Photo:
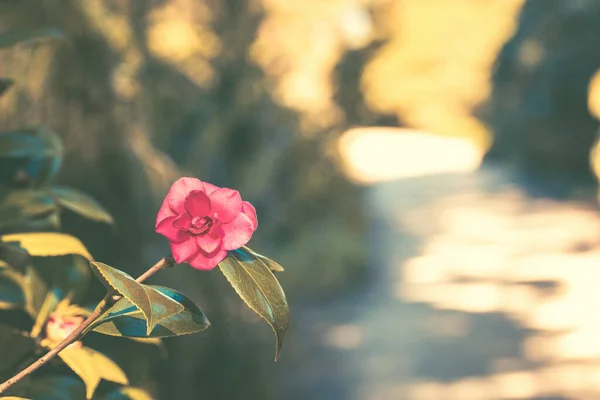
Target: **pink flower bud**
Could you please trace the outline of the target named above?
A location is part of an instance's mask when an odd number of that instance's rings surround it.
[[[49,318],[46,327],[46,339],[53,343],[60,343],[65,339],[84,321],[84,317],[74,316],[69,316],[63,317],[53,313]]]

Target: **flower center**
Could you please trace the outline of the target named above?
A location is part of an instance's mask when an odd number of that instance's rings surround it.
[[[191,221],[190,231],[195,234],[200,234],[204,233],[210,229],[213,223],[212,219],[208,217],[193,217]]]

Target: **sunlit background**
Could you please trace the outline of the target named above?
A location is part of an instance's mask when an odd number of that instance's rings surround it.
[[[213,324],[209,333],[168,340],[169,362],[156,369],[144,367],[134,383],[151,388],[162,399],[362,400],[599,399],[600,393],[600,218],[597,201],[600,152],[596,149],[600,96],[600,1],[588,0],[0,0],[0,29],[54,25],[66,33],[68,41],[0,51],[0,73],[17,79],[19,85],[0,101],[1,129],[44,123],[64,137],[69,152],[60,180],[90,192],[116,215],[115,232],[71,218],[64,228],[81,236],[96,257],[134,274],[167,252],[167,244],[153,232],[153,217],[170,184],[182,174],[238,189],[257,207],[260,224],[250,247],[281,262],[287,270],[280,276],[291,305],[293,324],[279,363],[272,363],[273,342],[269,328],[247,311],[216,272],[201,274],[183,267],[158,277],[199,301]]]

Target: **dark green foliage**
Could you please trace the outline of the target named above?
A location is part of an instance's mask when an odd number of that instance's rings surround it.
[[[587,102],[590,80],[600,66],[600,53],[596,50],[600,44],[600,26],[596,23],[600,15],[600,2],[582,2],[574,7],[570,2],[533,0],[524,3],[515,34],[503,47],[497,57],[492,79],[492,92],[490,98],[476,113],[490,127],[494,135],[494,142],[486,157],[487,161],[498,161],[507,163],[517,171],[527,177],[528,188],[536,187],[549,195],[568,196],[579,189],[596,185],[596,178],[590,168],[590,151],[597,137],[598,121],[590,113]]]
[[[126,298],[121,299],[101,316],[93,327],[95,331],[114,336],[136,337],[141,338],[159,338],[184,335],[203,331],[209,327],[210,323],[200,308],[192,301],[184,295],[173,289],[154,285],[145,287],[155,290],[182,305],[182,310],[174,315],[164,317],[148,334],[146,319],[142,311]]]
[[[140,284],[127,274],[121,271],[104,264],[97,262],[92,262],[93,269],[97,276],[109,291],[114,291],[122,295],[129,303],[134,305],[142,314],[147,323],[146,334],[148,337],[157,324],[164,319],[168,318],[180,313],[185,309],[181,304],[170,297],[155,289],[147,285]],[[115,312],[119,312],[124,309],[119,307]],[[123,307],[128,308],[126,304],[122,304]]]
[[[58,135],[42,127],[0,132],[0,310],[13,310],[30,316],[31,328],[28,332],[12,327],[0,318],[0,380],[4,381],[29,364],[40,352],[47,351],[66,336],[54,338],[43,330],[53,319],[88,313],[85,308],[77,306],[75,302],[83,300],[90,283],[89,252],[79,240],[69,235],[51,232],[32,233],[37,230],[57,230],[60,225],[60,206],[91,220],[112,223],[112,218],[95,200],[70,188],[47,186],[56,176],[63,159],[63,145]],[[62,351],[59,356],[85,383],[84,394],[69,380],[44,377],[37,379],[30,375],[10,390],[35,399],[91,399],[102,379],[125,385],[129,383],[125,373],[110,359],[96,350],[76,344]],[[15,30],[0,35],[0,48],[22,43],[63,36],[59,30],[53,29]],[[130,397],[126,388],[120,387],[110,395],[114,398],[149,399],[145,392],[132,388]],[[4,92],[13,82],[9,79],[1,79],[0,92]],[[170,301],[183,309],[180,304],[163,295],[160,299]],[[64,329],[62,323],[54,322],[59,330]]]
[[[39,187],[51,181],[59,171],[63,156],[63,147],[58,135],[42,126],[36,128],[23,129],[18,131],[0,132],[0,164],[2,172],[0,176],[0,183],[9,187]]]
[[[271,271],[270,265],[277,264],[259,255],[247,248],[243,248],[229,252],[229,256],[219,264],[219,268],[245,303],[271,325],[276,337],[276,349],[275,360],[277,360],[285,336],[289,328],[290,316],[286,296],[279,283]]]
[[[61,229],[82,239],[96,258],[114,266],[125,266],[132,277],[169,250],[165,242],[152,232],[155,214],[171,182],[183,175],[191,175],[216,184],[236,188],[258,208],[259,230],[251,246],[285,265],[284,286],[298,293],[328,294],[333,290],[344,290],[361,279],[365,264],[363,243],[365,228],[361,189],[349,183],[326,154],[345,125],[304,135],[298,115],[271,98],[272,84],[248,56],[250,46],[257,34],[262,16],[245,0],[210,2],[216,17],[201,28],[214,29],[225,51],[209,62],[215,73],[214,86],[200,87],[172,65],[155,56],[147,44],[147,22],[151,12],[162,4],[139,0],[122,7],[106,6],[106,16],[116,16],[132,30],[132,46],[117,49],[109,38],[111,32],[101,27],[102,16],[87,13],[84,2],[65,0],[59,8],[50,3],[25,0],[0,7],[0,19],[8,25],[58,26],[66,33],[69,45],[57,46],[43,95],[37,102],[30,101],[30,92],[19,83],[6,94],[19,100],[19,105],[4,126],[5,131],[26,124],[25,112],[38,116],[65,140],[65,160],[57,184],[71,186],[90,194],[113,215],[118,233],[110,235],[109,228],[61,212]],[[159,378],[167,398],[270,398],[266,382],[272,379],[262,364],[271,342],[263,340],[262,326],[231,318],[231,312],[245,307],[218,272],[202,274],[200,279],[182,267],[169,273],[169,284],[200,303],[215,327],[204,334],[168,342],[172,365]],[[141,88],[132,98],[120,98],[113,85],[115,75],[135,53],[142,55],[140,70],[133,72],[133,82]],[[182,364],[199,378],[191,380],[179,373]],[[222,379],[231,375],[244,377],[237,386]],[[123,346],[120,356],[134,360]],[[89,292],[101,296],[99,287],[92,287]]]

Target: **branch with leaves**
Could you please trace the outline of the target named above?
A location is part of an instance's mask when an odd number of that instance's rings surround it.
[[[156,232],[168,238],[172,254],[160,260],[137,279],[118,269],[94,260],[82,242],[77,238],[60,232],[61,213],[65,210],[100,223],[113,223],[112,217],[101,205],[89,196],[74,189],[51,185],[62,163],[63,147],[58,135],[43,127],[0,133],[0,309],[24,313],[32,319],[31,328],[26,330],[0,322],[0,375],[14,368],[16,373],[0,385],[0,395],[9,392],[18,396],[52,398],[53,391],[60,391],[60,398],[131,399],[151,399],[145,391],[129,386],[129,380],[121,368],[107,356],[81,342],[90,331],[154,344],[165,338],[202,332],[211,325],[200,307],[184,294],[172,288],[142,283],[149,277],[165,268],[184,263],[198,270],[209,271],[218,267],[243,301],[272,327],[276,337],[275,361],[289,326],[289,310],[285,294],[274,274],[284,270],[279,264],[245,246],[258,227],[256,212],[250,203],[243,201],[238,191],[213,185],[194,178],[180,178],[170,189],[157,215]],[[47,38],[61,38],[62,34],[53,28],[26,33],[9,32],[0,36],[0,48]],[[92,309],[81,305],[93,275],[107,288],[104,298]],[[71,376],[34,376],[33,372],[53,362],[56,357],[82,380],[78,381]],[[121,385],[108,393],[96,393],[102,379]],[[9,78],[1,78],[0,96],[15,83]],[[45,353],[28,365],[22,362],[41,352]]]

